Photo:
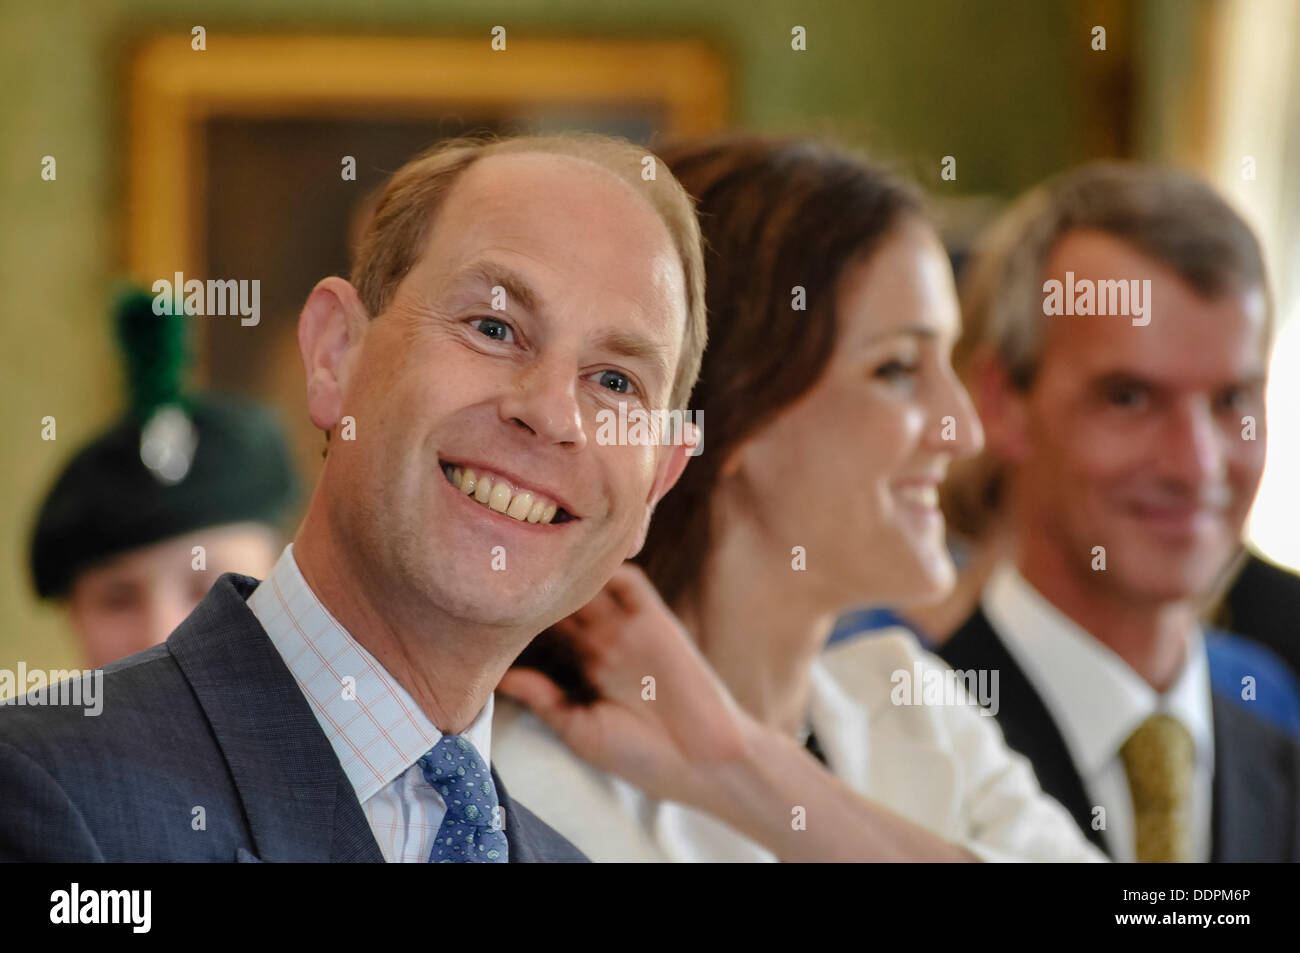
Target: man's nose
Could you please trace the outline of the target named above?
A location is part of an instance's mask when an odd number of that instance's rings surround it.
[[[1195,398],[1180,402],[1175,405],[1157,443],[1161,468],[1168,476],[1176,478],[1187,485],[1196,487],[1223,479],[1226,468],[1227,457],[1224,443],[1225,435],[1216,419],[1208,399]]]
[[[503,421],[516,423],[546,441],[578,452],[586,446],[587,438],[578,401],[576,363],[558,357],[533,361],[523,368],[512,383],[510,392],[498,404]]]

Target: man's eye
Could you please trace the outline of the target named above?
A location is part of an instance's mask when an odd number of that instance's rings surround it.
[[[1240,387],[1230,387],[1216,396],[1216,409],[1230,411],[1244,407],[1253,397],[1253,393],[1246,388]]]
[[[634,385],[628,376],[618,371],[610,370],[600,371],[596,376],[600,386],[621,394],[630,394],[635,392]]]
[[[1146,404],[1146,394],[1142,389],[1133,387],[1116,387],[1110,389],[1106,395],[1107,402],[1112,406],[1122,409],[1139,409]]]
[[[513,329],[505,322],[491,318],[480,318],[469,322],[473,327],[481,333],[495,340],[508,342],[513,340]]]

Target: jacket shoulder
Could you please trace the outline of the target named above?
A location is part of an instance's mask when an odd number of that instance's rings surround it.
[[[220,603],[237,601],[234,589],[220,581],[167,642],[83,676],[79,703],[67,704],[68,696],[24,699],[0,708],[0,840],[0,855],[49,860],[64,858],[119,860],[230,860],[235,845],[250,843],[245,815],[226,756],[193,679],[212,691],[236,678],[232,659],[239,646],[215,644],[230,640],[229,630],[244,624]],[[177,651],[208,645],[202,665],[188,667]],[[36,842],[20,832],[33,823],[44,832]]]
[[[185,727],[194,728],[190,714],[198,715],[198,705],[177,663],[164,643],[95,670],[0,705],[0,743],[7,744],[48,766],[83,762],[89,745],[110,758],[124,746],[138,746],[151,741],[155,744]]]

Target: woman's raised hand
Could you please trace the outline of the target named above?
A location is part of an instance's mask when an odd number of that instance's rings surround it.
[[[625,562],[590,603],[554,627],[575,649],[586,677],[601,697],[590,706],[569,702],[563,690],[540,671],[522,668],[510,670],[498,690],[523,702],[579,756],[598,767],[625,778],[655,797],[707,806],[712,798],[708,772],[743,760],[753,724],[706,662],[685,630],[638,567]]]

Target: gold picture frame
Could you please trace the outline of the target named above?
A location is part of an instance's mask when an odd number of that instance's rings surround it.
[[[128,271],[138,279],[202,271],[201,229],[191,228],[204,187],[201,141],[205,119],[215,116],[277,117],[373,115],[426,116],[440,109],[477,108],[500,109],[531,105],[613,108],[630,103],[653,104],[663,112],[666,135],[685,136],[717,131],[727,119],[727,71],[720,53],[704,41],[685,39],[640,40],[537,37],[511,39],[506,51],[492,50],[491,37],[431,37],[292,35],[215,35],[205,38],[206,50],[193,50],[188,35],[178,34],[145,38],[131,57],[128,79],[129,138],[125,219]]]

